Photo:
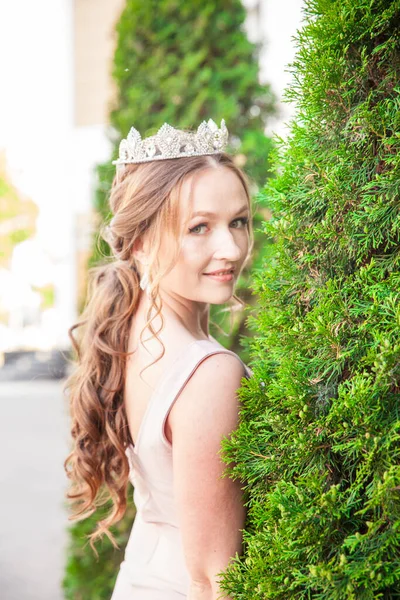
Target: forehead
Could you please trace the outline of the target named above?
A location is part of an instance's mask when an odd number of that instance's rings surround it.
[[[187,218],[193,217],[195,212],[209,212],[219,214],[229,213],[234,212],[239,209],[242,205],[247,204],[247,196],[242,183],[238,176],[230,169],[223,167],[207,169],[190,176],[183,182],[180,195],[181,205]],[[192,204],[190,207],[190,200]]]

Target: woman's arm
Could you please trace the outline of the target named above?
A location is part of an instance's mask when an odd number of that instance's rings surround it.
[[[180,524],[186,563],[191,579],[189,600],[216,600],[221,594],[217,580],[217,574],[226,569],[233,555],[242,553],[242,532],[246,514],[240,482],[221,476],[226,467],[219,455],[222,439],[230,434],[238,426],[239,404],[237,393],[244,375],[243,366],[236,356],[224,353],[208,356],[192,375],[173,406],[169,418],[172,433],[174,481],[174,491]]]

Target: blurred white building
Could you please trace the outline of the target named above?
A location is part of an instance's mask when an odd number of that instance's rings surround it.
[[[286,67],[293,60],[296,49],[292,37],[300,26],[303,16],[303,0],[282,0],[278,2],[274,0],[242,0],[243,4],[247,10],[247,15],[246,27],[249,39],[253,42],[260,43],[262,47],[260,55],[260,80],[264,83],[269,83],[279,99],[282,100],[283,91],[291,83],[291,76]],[[265,131],[268,136],[276,132],[279,136],[286,137],[288,130],[286,124],[294,114],[294,108],[291,104],[280,102],[278,118],[271,118]]]

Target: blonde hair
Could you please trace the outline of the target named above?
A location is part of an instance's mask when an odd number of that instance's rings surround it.
[[[101,230],[101,235],[110,245],[113,254],[110,261],[89,270],[87,302],[80,318],[68,331],[77,359],[74,370],[65,383],[64,390],[69,392],[71,423],[72,448],[63,465],[72,485],[65,495],[76,507],[68,520],[82,520],[88,517],[111,498],[112,508],[108,515],[97,523],[97,528],[88,537],[95,553],[94,541],[106,534],[115,548],[119,547],[109,529],[122,518],[126,510],[129,464],[124,450],[132,442],[123,403],[123,393],[127,359],[132,353],[127,352],[131,323],[140,295],[140,273],[132,252],[135,241],[147,235],[151,251],[149,264],[150,280],[150,306],[146,316],[147,322],[140,336],[147,327],[158,340],[157,333],[163,328],[162,303],[159,293],[159,283],[163,276],[172,269],[178,257],[182,238],[185,231],[179,197],[181,186],[185,179],[206,169],[221,167],[229,168],[238,176],[245,190],[251,215],[251,205],[248,179],[229,155],[222,153],[218,155],[173,159],[128,165],[115,175],[110,192],[109,203],[113,216],[109,225]],[[165,236],[172,241],[167,244],[172,255],[167,267],[161,273],[158,257],[161,240]],[[250,257],[254,242],[252,224],[249,217],[248,228],[251,245],[242,269]],[[158,332],[153,329],[152,322],[160,314],[162,325]],[[73,331],[80,328],[79,341],[74,338]],[[243,305],[238,296],[232,295],[233,299]]]

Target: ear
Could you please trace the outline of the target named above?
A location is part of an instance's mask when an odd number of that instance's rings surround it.
[[[147,251],[147,246],[146,242],[143,238],[139,238],[135,240],[132,250],[132,254],[136,261],[140,263],[143,267],[148,264]]]

